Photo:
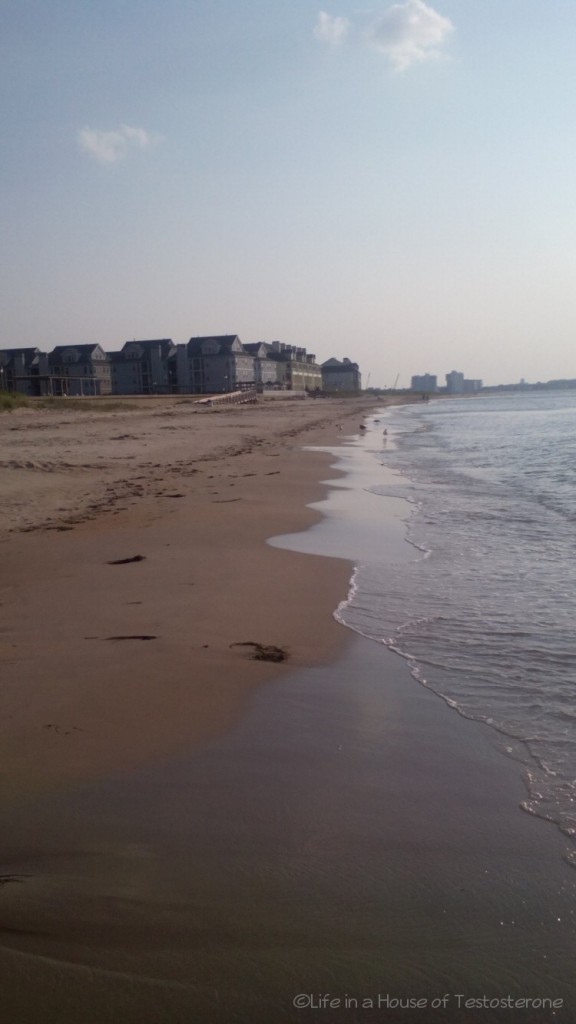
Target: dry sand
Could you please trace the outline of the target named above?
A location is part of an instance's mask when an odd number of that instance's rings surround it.
[[[108,412],[24,409],[0,418],[2,493],[0,533],[3,680],[0,790],[5,798],[135,766],[152,757],[216,734],[231,723],[254,686],[290,667],[319,663],[344,643],[344,633],[330,614],[346,588],[350,568],[341,562],[314,559],[267,547],[265,537],[303,528],[319,515],[305,506],[324,492],[317,480],[328,473],[329,458],[313,453],[302,454],[302,444],[330,442],[357,429],[367,402],[323,399],[204,410],[193,403],[159,400]],[[282,665],[254,660],[251,643],[278,647],[288,654]],[[110,564],[139,556],[140,561]]]

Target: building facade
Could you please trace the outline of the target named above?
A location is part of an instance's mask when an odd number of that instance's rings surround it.
[[[483,385],[483,381],[480,379],[464,379],[463,386],[463,390],[465,394],[475,394],[479,393],[482,389]]]
[[[30,396],[38,396],[50,393],[48,356],[35,347],[0,350],[0,391],[16,392]]]
[[[255,368],[253,356],[245,349],[237,335],[203,336],[190,339],[187,346],[188,370],[189,385],[192,393],[211,394],[230,392],[255,385]]]
[[[427,374],[411,376],[411,390],[413,391],[431,393],[436,392],[438,388],[437,376],[432,374],[426,373]]]
[[[460,394],[464,393],[464,374],[454,370],[446,374],[446,390],[448,394]]]
[[[279,363],[276,359],[271,357],[272,349],[271,344],[263,342],[245,344],[244,347],[254,359],[254,367],[255,379],[257,386],[263,389],[277,388],[281,387],[278,370]]]
[[[316,362],[315,354],[308,354],[305,348],[293,346],[276,341],[272,341],[269,348],[268,358],[274,360],[277,364],[278,383],[286,390],[301,391],[322,391],[322,376],[321,367]]]
[[[99,344],[84,344],[75,346],[56,346],[48,357],[50,384],[50,394],[68,396],[94,396],[110,394],[112,390],[111,379],[111,365],[109,357]]]
[[[110,354],[112,389],[113,393],[121,395],[134,394],[169,394],[177,389],[175,357],[176,357],[176,347],[171,339],[127,341],[120,352]]]
[[[342,361],[332,358],[321,364],[322,388],[324,392],[359,392],[361,388],[361,376],[358,364],[345,357]]]
[[[216,394],[251,388],[318,392],[323,389],[323,375],[314,355],[302,348],[277,342],[243,345],[238,335],[192,337],[186,344],[175,344],[170,338],[126,341],[121,350],[107,354],[99,344],[59,345],[48,356],[36,348],[0,350],[0,390],[16,390],[29,395],[75,396],[191,394]],[[357,364],[345,359],[341,364],[336,360],[328,360],[327,378],[330,382],[329,390],[360,390],[360,377]]]

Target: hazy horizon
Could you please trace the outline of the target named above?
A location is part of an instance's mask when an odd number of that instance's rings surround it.
[[[488,0],[477,6],[458,0],[402,0],[359,9],[348,1],[231,4],[230,0],[105,1],[83,6],[69,0],[6,0],[0,15],[2,99],[5,151],[1,172],[3,263],[1,348],[97,342],[111,352],[132,338],[171,337],[177,343],[199,334],[237,333],[244,342],[278,340],[314,351],[320,363],[333,356],[357,361],[370,386],[409,386],[411,375],[459,370],[488,384],[576,377],[573,339],[576,317],[573,176],[575,157],[572,41],[576,30],[576,6],[565,0],[547,6],[534,0]]]

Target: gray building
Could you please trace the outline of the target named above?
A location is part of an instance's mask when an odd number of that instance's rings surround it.
[[[223,336],[203,336],[190,339],[187,346],[188,366],[188,378],[190,390],[195,393],[212,394],[234,391],[255,384],[255,361],[253,356],[245,349],[237,335],[225,335]]]
[[[446,374],[446,390],[448,394],[460,394],[464,393],[464,374],[454,370]]]
[[[113,393],[122,395],[131,394],[167,394],[178,390],[176,376],[176,364],[177,348],[171,339],[127,341],[120,352],[110,354],[112,387]]]
[[[411,390],[419,392],[436,392],[438,387],[437,380],[437,376],[427,373],[425,374],[412,376],[411,381]]]
[[[244,345],[245,350],[254,358],[254,371],[256,384],[260,387],[265,388],[270,388],[279,387],[280,383],[278,369],[279,364],[271,344],[264,342],[250,343]]]
[[[349,358],[345,358],[341,361],[335,358],[331,358],[321,364],[322,388],[324,392],[349,392],[361,390],[361,376],[358,364],[353,362]]]
[[[0,391],[16,392],[30,396],[38,396],[50,393],[48,356],[35,347],[26,347],[0,350]]]
[[[465,394],[475,394],[479,393],[482,389],[483,385],[483,381],[480,379],[464,379],[463,386],[463,390]]]
[[[277,362],[278,383],[287,390],[300,391],[320,391],[322,387],[322,376],[321,367],[317,364],[315,355],[307,352],[305,348],[294,346],[275,340],[269,344],[268,358]]]
[[[187,394],[192,393],[191,370],[191,365],[188,355],[188,346],[179,342],[175,347],[170,356],[169,362],[171,386],[174,393]]]
[[[83,344],[74,346],[56,346],[48,357],[50,381],[50,393],[56,395],[80,396],[93,395],[105,395],[111,393],[111,365],[108,355],[99,344]]]

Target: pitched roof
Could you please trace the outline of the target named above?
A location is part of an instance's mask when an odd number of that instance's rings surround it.
[[[223,354],[230,351],[235,342],[241,343],[238,335],[224,335],[220,336],[202,336],[189,338],[188,347],[189,354],[196,354],[200,355],[204,353],[204,346],[209,343],[215,343],[215,347],[218,354]]]
[[[51,363],[57,362],[60,357],[66,353],[74,354],[74,361],[79,362],[91,356],[93,352],[97,349],[105,356],[107,355],[98,343],[90,344],[68,345],[60,345],[55,347],[49,355],[49,359]]]
[[[0,350],[0,361],[4,366],[10,361],[15,358],[22,356],[27,360],[33,359],[40,354],[40,350],[36,347],[19,347],[21,348],[4,349]]]
[[[358,364],[351,362],[347,357],[342,361],[335,358],[331,358],[321,364],[321,369],[332,370],[347,370],[358,369]]]
[[[21,347],[6,349],[0,349],[0,355],[4,354],[8,356],[12,356],[16,355],[32,353],[39,353],[40,351],[37,347],[33,346],[26,347]]]
[[[255,343],[245,343],[243,346],[248,353],[254,356],[267,356],[273,351],[271,344],[264,342],[257,342]]]
[[[160,347],[164,356],[174,348],[175,348],[174,342],[170,339],[162,338],[164,339],[148,340],[134,340],[125,342],[121,351],[129,350],[128,351],[137,347],[144,351]]]

